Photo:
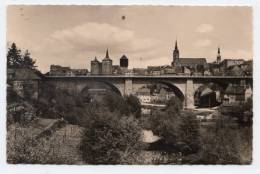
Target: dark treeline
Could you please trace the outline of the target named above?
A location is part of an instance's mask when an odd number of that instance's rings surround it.
[[[22,52],[16,45],[15,43],[12,43],[10,47],[8,48],[7,59],[7,68],[24,68],[35,69],[36,67],[35,65],[36,61],[32,59],[30,54],[28,50],[26,50],[23,54]]]

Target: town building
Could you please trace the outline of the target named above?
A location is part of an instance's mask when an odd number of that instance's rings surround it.
[[[193,69],[193,72],[199,72],[204,73],[204,68],[208,67],[207,66],[207,63],[206,58],[180,58],[180,53],[178,48],[177,41],[175,43],[175,48],[173,52],[173,57],[172,66],[175,67],[185,67],[189,69]]]
[[[71,76],[71,68],[69,67],[65,67],[58,65],[51,65],[50,68],[50,70],[48,74],[50,76]]]
[[[175,96],[175,93],[169,89],[167,88],[165,88],[161,86],[157,86],[153,91],[151,95],[151,102],[154,103],[164,103],[172,97]]]
[[[163,74],[163,70],[162,72],[161,66],[148,66],[147,69],[149,75],[155,76],[159,76]]]
[[[231,66],[238,65],[240,65],[244,63],[244,60],[242,59],[224,59],[220,64],[221,67],[225,69]]]
[[[52,76],[84,76],[88,75],[88,69],[72,69],[69,67],[65,67],[58,65],[51,65],[50,67],[50,71],[45,75]]]
[[[128,66],[128,59],[124,54],[120,59],[120,67],[122,68],[126,68],[127,70]]]
[[[96,57],[95,58],[95,59],[91,61],[91,75],[118,75],[123,74],[125,75],[130,73],[130,71],[128,69],[128,59],[124,54],[120,59],[120,65],[113,65],[113,62],[111,58],[110,60],[109,54],[107,49],[106,54],[105,58],[101,61],[103,62],[98,61]]]
[[[147,69],[143,68],[133,68],[133,70],[132,70],[134,75],[148,75],[148,73]]]
[[[225,73],[225,75],[230,76],[244,76],[245,74],[242,68],[238,65],[234,65],[232,66],[228,66],[230,67],[226,68]]]
[[[99,62],[95,56],[95,59],[91,61],[91,75],[97,75],[101,74],[101,69],[102,65],[100,61]]]
[[[210,68],[206,68],[204,71],[204,74],[202,75],[207,76],[211,76],[212,75],[212,71],[211,73]]]
[[[88,69],[71,69],[71,76],[87,76],[89,72]]]
[[[128,59],[124,54],[120,59],[120,68],[121,74],[126,74],[128,71],[128,65],[129,67]]]
[[[243,73],[248,76],[252,76],[253,68],[253,61],[251,60],[247,60],[249,61],[246,61],[242,64],[240,65],[241,69],[245,72]]]
[[[225,91],[224,92],[224,99],[223,103],[240,103],[245,101],[245,87],[240,85],[235,85],[229,84]]]
[[[102,71],[102,75],[111,75],[112,73],[112,61],[109,57],[109,54],[107,49],[106,54],[105,58],[102,60],[102,68],[101,66]]]
[[[218,46],[218,50],[216,63],[219,64],[221,62],[221,58],[220,49]]]
[[[144,115],[150,115],[151,113],[151,108],[147,107],[142,107],[141,109],[141,113]]]
[[[121,67],[118,65],[112,65],[112,74],[119,75],[119,74],[123,74]]]
[[[143,88],[138,89],[138,91],[136,93],[137,97],[138,97],[141,103],[150,103],[151,101],[151,92],[149,88],[145,87]]]
[[[170,74],[175,75],[178,73],[178,70],[177,67],[174,67],[167,65],[163,66],[162,65],[161,70],[162,74],[166,74],[166,75]],[[182,71],[179,71],[179,73],[180,72]]]
[[[9,84],[9,89],[11,89],[17,93],[17,95],[23,98],[36,99],[38,99],[39,91],[39,84],[43,76],[39,71],[31,69],[24,68],[14,69],[9,69],[8,67],[7,72],[7,84]]]

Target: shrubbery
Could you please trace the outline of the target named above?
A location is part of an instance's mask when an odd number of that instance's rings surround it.
[[[157,110],[152,113],[150,119],[151,124],[151,128],[154,133],[162,138],[165,146],[165,151],[179,151],[185,153],[194,153],[198,151],[200,145],[199,132],[199,126],[195,116],[191,112],[187,112],[181,113],[182,105],[180,101],[177,97],[173,97],[167,102],[165,110]]]
[[[129,109],[129,112],[133,114],[136,118],[139,118],[141,115],[141,104],[139,100],[136,96],[132,95],[128,96],[126,96],[125,99]]]
[[[72,94],[60,89],[56,89],[54,86],[47,84],[42,84],[41,94],[37,102],[37,106],[38,112],[42,117],[53,118],[63,118],[69,122],[69,123],[74,124],[84,125],[83,122],[87,121],[93,114],[98,108],[106,110],[110,112],[119,112],[119,114],[123,116],[134,115],[135,117],[139,117],[141,112],[141,106],[139,100],[134,96],[129,96],[124,98],[116,93],[110,92],[107,91],[103,98],[102,103],[94,100],[89,100],[86,103],[85,96]]]
[[[13,164],[17,164],[21,163],[28,164],[68,164],[70,163],[70,159],[65,158],[54,152],[53,149],[55,147],[59,144],[61,143],[60,140],[55,137],[47,138],[45,137],[37,139],[36,138],[32,136],[32,134],[31,130],[29,126],[21,126],[21,125],[16,123],[12,125],[12,127],[8,129],[7,134],[7,162]]]
[[[90,164],[136,164],[141,159],[137,159],[138,155],[142,149],[143,144],[141,142],[141,128],[139,125],[137,120],[132,116],[127,117],[123,116],[122,118],[119,113],[115,113],[109,112],[100,112],[95,115],[85,127],[86,129],[82,143],[81,148],[83,157],[86,162]]]

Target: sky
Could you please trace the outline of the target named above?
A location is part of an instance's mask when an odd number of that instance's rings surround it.
[[[108,49],[110,57],[113,61],[113,64],[119,64],[119,60],[122,55],[126,55],[129,59],[129,67],[141,68],[153,65],[170,65],[172,61],[172,52],[177,38],[181,58],[206,58],[208,62],[216,61],[217,49],[219,46],[221,50],[222,59],[229,58],[237,59],[242,58],[248,60],[253,58],[252,29],[252,8],[240,6],[227,7],[223,6],[219,7],[209,6],[134,6],[67,6],[61,5],[57,6],[37,5],[10,5],[7,10],[7,47],[14,41],[21,50],[29,50],[33,59],[36,59],[36,64],[42,72],[47,72],[52,64],[67,66],[74,68],[86,68],[90,69],[90,62],[95,56],[101,61],[105,56],[106,49]]]

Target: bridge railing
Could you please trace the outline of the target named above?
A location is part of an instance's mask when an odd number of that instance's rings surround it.
[[[51,78],[66,78],[64,77],[71,78],[127,78],[125,77],[134,78],[224,78],[222,79],[228,78],[226,79],[235,78],[233,79],[240,78],[251,79],[254,77],[250,76],[227,76],[223,75],[219,76],[207,75],[164,75],[166,74],[162,75],[119,75],[113,74],[115,75],[91,75],[73,76],[53,76],[55,75],[50,76],[46,76],[44,77]]]

